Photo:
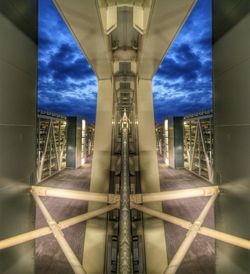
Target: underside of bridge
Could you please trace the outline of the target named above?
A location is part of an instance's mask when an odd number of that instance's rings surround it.
[[[9,0],[0,2],[0,71],[0,226],[0,272],[6,274],[35,274],[34,259],[34,239],[50,234],[54,236],[68,261],[73,273],[99,274],[104,273],[125,273],[172,274],[177,272],[196,235],[201,234],[216,240],[216,263],[214,272],[218,274],[248,274],[250,267],[250,222],[249,218],[250,150],[250,87],[249,76],[250,70],[249,1],[213,1],[213,56],[214,130],[215,134],[213,152],[214,156],[212,185],[161,190],[157,157],[152,92],[152,79],[161,62],[195,4],[196,0],[116,0],[52,0],[68,26],[98,78],[98,88],[94,148],[89,191],[51,187],[44,184],[36,186],[36,106],[37,66],[37,1],[24,0],[20,1]],[[55,220],[41,196],[88,201],[88,211],[64,220]],[[194,220],[186,220],[184,216],[176,216],[163,212],[162,201],[209,196],[209,198]],[[83,240],[79,238],[83,247],[81,257],[75,254],[63,233],[63,229],[87,221]],[[167,250],[174,234],[169,234],[164,222],[172,223],[188,232],[174,254]],[[47,222],[44,227],[35,229],[35,203]],[[209,228],[202,224],[215,203],[215,227]],[[166,202],[163,207],[172,206]]]

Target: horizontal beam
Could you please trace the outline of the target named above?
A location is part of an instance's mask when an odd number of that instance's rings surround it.
[[[8,248],[17,245],[42,237],[48,235],[52,233],[51,229],[48,227],[44,227],[35,230],[17,235],[3,240],[0,240],[0,250]],[[113,204],[101,208],[97,210],[92,211],[64,220],[58,223],[58,227],[61,229],[64,229],[74,225],[88,220],[94,218],[98,216],[106,213],[116,208],[119,208],[119,204]]]
[[[24,233],[8,238],[4,239],[5,240],[0,240],[0,250],[1,250],[18,245],[35,239],[41,237],[51,234],[52,232],[49,227],[44,227],[39,229],[38,229]]]
[[[208,187],[202,187],[189,189],[175,190],[167,191],[163,192],[151,193],[135,194],[131,195],[131,201],[135,203],[140,203],[138,204],[145,203],[154,202],[171,200],[178,199],[189,198],[207,196],[211,196],[217,193],[219,193],[219,189],[218,186],[212,186]]]
[[[218,186],[211,186],[209,187],[204,187],[188,189],[176,190],[161,192],[154,193],[132,194],[130,196],[131,201],[138,204],[152,202],[164,201],[178,199],[198,197],[207,196],[211,196],[214,194],[219,192]],[[74,190],[54,188],[50,187],[32,186],[31,191],[39,196],[43,196],[52,197],[73,199],[87,201],[92,201],[111,204],[116,203],[120,201],[120,196],[116,194],[97,193],[80,191]]]
[[[73,217],[58,223],[59,227],[62,229],[64,229],[74,225],[85,221],[106,213],[115,209],[119,208],[119,203],[115,203],[117,204],[112,204],[101,208],[93,211],[88,212],[84,214]]]
[[[236,246],[250,250],[250,240],[245,239],[212,229],[205,227],[201,227],[198,232],[199,234],[213,238]],[[181,218],[176,217],[168,214],[151,209],[144,206],[133,203],[131,203],[131,208],[137,209],[137,210],[154,217],[158,218],[162,220],[179,226],[188,230],[189,230],[192,225],[192,223]]]
[[[119,195],[112,194],[98,193],[88,192],[73,190],[57,188],[48,187],[32,186],[31,191],[33,193],[34,193],[39,196],[55,197],[59,198],[76,199],[76,200],[91,201],[104,203],[108,203],[112,204],[118,202],[119,200]]]
[[[131,208],[133,208],[146,214],[160,219],[164,221],[169,222],[173,224],[177,225],[183,228],[188,229],[192,226],[192,223],[183,219],[167,214],[159,211],[157,211],[147,207],[133,203],[131,201]]]
[[[186,117],[184,117],[184,122],[189,122],[191,120],[206,120],[212,118],[213,118],[213,114],[206,114],[202,115],[201,113],[201,116]]]
[[[201,227],[199,231],[199,234],[225,242],[229,244],[233,245],[246,249],[250,250],[250,240],[249,240],[242,238],[229,234],[212,229],[205,227]]]

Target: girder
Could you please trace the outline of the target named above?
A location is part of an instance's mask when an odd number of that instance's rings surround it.
[[[129,195],[128,184],[124,185],[120,195],[121,196],[120,201],[93,211],[56,223],[52,218],[39,197],[39,195],[43,195],[50,194],[46,192],[47,188],[45,186],[43,191],[36,188],[32,188],[31,191],[34,198],[43,212],[46,219],[47,219],[49,226],[41,228],[6,239],[0,240],[0,250],[2,250],[44,236],[54,233],[62,248],[67,255],[67,257],[73,268],[75,273],[86,273],[78,263],[78,267],[74,262],[74,254],[70,250],[67,243],[64,239],[61,230],[76,224],[98,216],[118,208],[125,213],[121,219],[120,224],[124,233],[121,238],[120,249],[123,255],[120,254],[125,261],[120,262],[121,264],[120,273],[131,273],[130,265],[131,259],[130,254],[131,246],[128,240],[129,238],[131,242],[130,226],[129,222],[130,216],[130,209],[135,209],[149,215],[171,223],[181,227],[190,231],[177,252],[169,266],[164,273],[175,274],[194,238],[198,233],[245,249],[250,250],[250,240],[242,238],[209,228],[202,226],[202,224],[209,210],[213,204],[216,198],[219,194],[219,190],[217,186],[213,187],[182,190],[178,190],[179,194],[178,198],[177,191],[170,191],[170,195],[175,192],[175,196],[171,198],[177,199],[184,196],[186,191],[190,197],[199,197],[198,195],[212,196],[209,200],[199,216],[194,223],[165,213],[160,212],[136,203],[141,203],[141,200],[137,201],[131,198],[130,206],[127,202],[129,199]],[[167,201],[169,193],[165,192],[165,198]],[[67,192],[72,195],[71,190],[63,190]],[[192,196],[195,192],[197,196]],[[93,194],[89,193],[90,198]],[[158,194],[162,196],[162,192]],[[153,198],[152,202],[156,202]],[[85,199],[88,200],[87,195]],[[154,192],[152,195],[156,195]]]

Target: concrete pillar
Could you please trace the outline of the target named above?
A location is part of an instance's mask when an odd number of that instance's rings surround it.
[[[81,166],[83,162],[84,158],[83,159],[82,150],[85,149],[81,147],[85,145],[84,142],[85,138],[84,138],[83,134],[85,134],[85,124],[85,120],[82,119],[78,117],[69,117],[67,120],[68,125],[67,128],[67,149],[66,162],[66,166],[70,168],[77,168]]]
[[[173,168],[182,168],[184,167],[183,142],[183,117],[170,117],[166,120],[168,120],[168,152],[169,156],[168,161],[169,166]]]
[[[156,148],[156,143],[155,128],[153,108],[152,87],[152,80],[139,80],[137,87],[137,102],[138,120],[139,154],[141,178],[141,186],[142,192],[159,192],[160,188],[158,164]],[[146,270],[148,274],[162,274],[167,265],[167,254],[164,225],[162,221],[144,215],[144,231],[145,243],[146,265]],[[162,211],[162,203],[155,203],[146,205],[156,210]]]
[[[92,169],[90,191],[94,192],[107,193],[109,190],[109,180],[110,172],[111,152],[112,130],[113,89],[112,81],[110,80],[98,80],[98,95],[97,102],[96,121],[95,132],[94,149]],[[88,274],[97,274],[104,273],[105,248],[106,232],[106,215],[87,222],[85,236],[83,258],[83,264]],[[105,205],[104,204],[96,203],[89,203],[88,211],[97,209]]]
[[[35,183],[36,143],[36,97],[37,75],[37,54],[36,23],[37,17],[35,5],[37,1],[30,1],[24,0],[17,3],[14,1],[0,1],[0,116],[0,239],[6,238],[29,231],[34,229],[35,213],[34,201],[28,191],[31,185]],[[23,244],[0,251],[0,273],[9,274],[17,273],[22,274],[34,274],[34,241]]]
[[[214,3],[214,40],[213,51],[214,96],[215,154],[215,182],[220,185],[222,191],[217,201],[215,214],[216,218],[216,229],[250,240],[250,138],[250,38],[249,32],[250,20],[250,13],[246,14],[249,7],[249,1],[243,1],[239,4],[231,2],[231,11],[226,4],[216,0]],[[250,265],[250,255],[249,251],[222,242],[216,241],[216,274],[245,274],[249,273]]]

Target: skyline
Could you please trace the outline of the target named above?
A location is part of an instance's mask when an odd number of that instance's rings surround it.
[[[51,1],[49,0],[39,1],[39,39],[38,62],[38,108],[44,110],[70,116],[80,116],[84,117],[91,122],[95,121],[97,86],[97,80],[92,69],[78,45]],[[180,116],[207,109],[211,109],[212,101],[212,90],[211,13],[211,0],[201,1],[199,0],[193,10],[180,32],[173,43],[153,79],[153,93],[155,118],[156,122],[161,122],[167,115],[176,115]]]

